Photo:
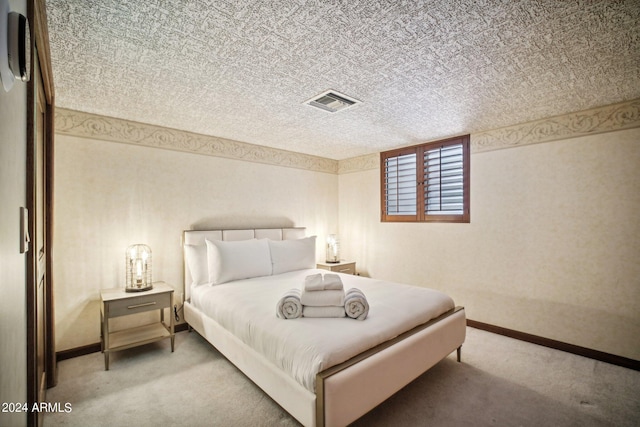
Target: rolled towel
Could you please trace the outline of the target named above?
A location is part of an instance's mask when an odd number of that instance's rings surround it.
[[[345,299],[345,311],[347,316],[359,320],[365,320],[368,314],[369,309],[369,305],[367,300],[365,296],[359,289],[355,288],[351,288],[346,292]]]
[[[312,318],[340,318],[345,317],[345,310],[343,306],[303,306],[303,317]]]
[[[301,301],[301,293],[299,289],[295,288],[286,292],[277,303],[277,312],[276,310],[277,317],[284,319],[293,319],[298,318],[302,316],[303,307]]]
[[[323,277],[321,273],[310,275],[305,278],[304,290],[308,291],[319,291],[324,289]]]
[[[343,290],[334,290],[312,291],[304,291],[303,289],[300,300],[303,306],[344,306],[345,294]]]
[[[339,275],[335,274],[331,274],[329,273],[324,275],[323,279],[324,289],[327,290],[343,290],[343,284],[341,279]]]

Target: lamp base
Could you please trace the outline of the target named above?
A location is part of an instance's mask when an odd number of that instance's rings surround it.
[[[154,287],[151,284],[145,287],[126,287],[125,290],[127,292],[142,292],[150,290]]]
[[[331,261],[327,260],[325,262],[329,264],[337,264],[341,262],[339,260],[335,261]]]

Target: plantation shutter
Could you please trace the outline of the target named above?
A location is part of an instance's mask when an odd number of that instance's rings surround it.
[[[470,219],[470,136],[466,135],[435,142],[393,150],[381,153],[380,173],[381,181],[381,222],[457,222],[468,223]]]
[[[385,159],[384,168],[386,186],[385,187],[385,198],[386,202],[385,211],[387,215],[416,215],[416,203],[417,191],[416,184],[417,180],[416,153],[393,156]]]
[[[423,161],[424,173],[424,211],[426,215],[462,215],[464,211],[464,190],[463,147],[462,143],[442,147],[432,148],[424,151]]]

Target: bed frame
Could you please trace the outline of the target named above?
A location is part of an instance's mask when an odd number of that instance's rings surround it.
[[[217,323],[190,304],[189,297],[191,279],[185,259],[183,284],[185,298],[184,315],[189,327],[194,329],[290,414],[305,426],[344,426],[358,419],[436,364],[455,350],[459,362],[466,331],[466,320],[464,307],[457,307],[438,317],[358,355],[347,361],[318,373],[316,377],[316,392],[312,393]],[[183,232],[183,244],[204,245],[206,240],[242,240],[256,238],[269,238],[273,240],[297,239],[305,237],[305,228],[257,228],[238,230],[188,230]]]

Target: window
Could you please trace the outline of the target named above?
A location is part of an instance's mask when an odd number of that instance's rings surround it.
[[[381,152],[381,221],[386,222],[470,222],[469,194],[470,190],[469,175],[469,135],[385,152]]]

